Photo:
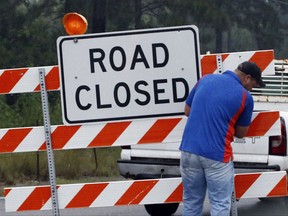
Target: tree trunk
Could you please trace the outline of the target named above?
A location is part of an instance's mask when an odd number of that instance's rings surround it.
[[[232,49],[231,47],[232,47],[231,44],[232,46],[232,42],[231,29],[229,29],[227,35],[227,52],[232,52],[231,48]]]
[[[142,14],[142,0],[135,0],[135,29],[139,29],[142,28],[141,18]]]
[[[105,32],[106,28],[106,0],[94,0],[93,5],[92,23],[92,27],[91,29],[92,33],[96,33]]]
[[[215,30],[216,44],[216,53],[218,53],[222,52],[222,32],[220,28],[216,28]]]
[[[72,9],[71,4],[71,2],[67,0],[64,2],[64,10],[65,14],[69,12],[71,12],[71,7]]]

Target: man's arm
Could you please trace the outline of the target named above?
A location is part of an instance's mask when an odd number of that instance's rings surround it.
[[[185,106],[184,111],[186,116],[188,117],[190,113],[190,108],[186,103]]]
[[[250,126],[244,126],[246,127],[242,126],[235,126],[235,132],[234,136],[238,138],[242,138],[247,134],[249,127]]]

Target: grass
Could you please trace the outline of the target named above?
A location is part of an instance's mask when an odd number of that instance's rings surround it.
[[[108,181],[120,178],[117,166],[117,160],[120,156],[121,148],[117,147],[112,148],[82,149],[76,150],[54,151],[56,179],[57,184],[82,183],[102,181]],[[47,158],[47,152],[34,152],[32,153],[26,153],[8,154],[0,155],[0,196],[3,196],[3,187],[25,186],[49,184],[49,178]]]

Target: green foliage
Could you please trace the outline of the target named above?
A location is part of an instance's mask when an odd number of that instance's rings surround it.
[[[14,125],[12,121],[13,121],[13,117],[15,113],[13,109],[12,111],[9,106],[6,102],[5,95],[0,95],[0,108],[1,112],[0,117],[0,127],[3,128],[8,127],[12,127]]]
[[[266,1],[254,0],[250,1],[244,0],[192,0],[188,1],[178,0],[167,0],[168,16],[163,16],[162,21],[167,25],[182,25],[193,24],[198,26],[200,33],[201,52],[204,53],[208,50],[212,52],[220,52],[243,51],[257,49],[275,49],[276,55],[280,50],[285,49],[282,45],[282,41],[287,38],[284,36],[287,35],[287,24],[282,23],[284,18],[280,16],[280,10],[287,11],[288,10],[287,5],[278,6],[282,2],[270,1]],[[249,32],[249,34],[245,34],[247,40],[241,42],[241,46],[237,46],[237,50],[232,49],[234,43],[239,43],[238,38],[238,34],[234,35],[231,31],[235,32],[235,28],[238,33]],[[252,46],[246,43],[248,41],[253,41]],[[225,38],[225,34],[230,34],[230,38]],[[209,43],[214,40],[214,44]],[[207,42],[210,45],[207,47]],[[206,31],[209,29],[213,31]]]
[[[68,179],[74,179],[81,178],[81,176],[107,176],[105,177],[119,175],[116,162],[119,158],[120,152],[120,148],[100,148],[98,149],[86,149],[78,150],[56,151],[55,154],[55,163],[57,176]]]
[[[18,124],[18,127],[27,126],[27,125],[34,126],[43,125],[42,114],[42,110],[40,94],[34,93],[30,94],[21,94],[21,97],[19,97],[14,105],[15,114],[13,117],[14,121]]]
[[[61,103],[60,92],[54,91],[50,92],[48,92],[49,111],[50,113],[50,121],[51,125],[59,125],[63,124],[62,122],[62,118]],[[41,106],[40,103],[39,106]]]
[[[39,5],[31,4],[27,4],[26,1],[9,1],[1,0],[0,12],[1,12],[0,20],[2,24],[0,30],[0,50],[4,52],[0,52],[0,68],[9,68],[46,65],[57,64],[57,57],[55,43],[57,36],[57,29],[54,28],[58,25],[51,24],[51,16],[44,16],[40,13],[48,9],[42,9],[41,12],[34,12],[35,7],[38,9],[42,7],[44,3],[39,1]]]
[[[71,180],[80,179],[84,176],[89,177],[108,177],[119,176],[116,160],[120,158],[120,148],[114,148],[85,149],[79,150],[54,151],[55,166],[56,176],[63,179]],[[47,153],[45,152],[35,152],[29,153],[6,154],[0,155],[0,182],[3,182],[6,186],[10,185],[21,184],[26,181],[31,180],[43,182],[47,182],[49,179]]]
[[[20,153],[18,154],[10,154],[0,155],[0,161],[1,159],[0,168],[0,181],[5,183],[3,184],[7,185],[13,185],[17,183],[22,183],[22,182],[27,180],[28,179],[36,179],[37,173],[37,153]],[[45,158],[40,156],[41,160],[39,164],[40,164],[39,170],[42,172],[45,170],[47,171],[48,170],[46,166],[42,166],[46,164]],[[45,174],[41,173],[42,175],[40,176],[48,176]],[[45,152],[41,153],[40,154],[40,155],[44,153]]]
[[[24,94],[19,94],[9,95],[9,97],[12,97],[13,104],[9,106],[6,101],[8,100],[4,95],[0,95],[0,108],[1,112],[0,119],[0,128],[16,127],[35,126],[39,126],[43,125],[43,114],[42,110],[41,97],[39,93],[26,93]],[[49,105],[50,113],[50,121],[52,125],[57,125],[62,124],[61,113],[60,96],[60,92],[48,92]]]

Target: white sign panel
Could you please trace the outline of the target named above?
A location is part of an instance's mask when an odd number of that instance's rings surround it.
[[[114,121],[143,118],[178,115],[183,114],[185,100],[189,92],[200,77],[200,62],[198,30],[195,26],[176,27],[119,32],[59,37],[57,43],[61,82],[61,94],[63,117],[64,124],[80,124],[92,122]]]

